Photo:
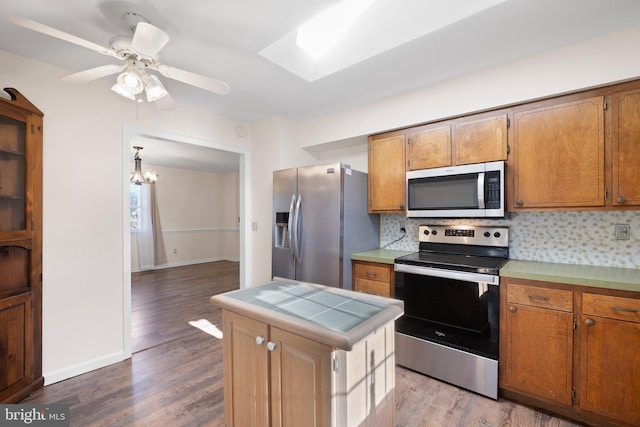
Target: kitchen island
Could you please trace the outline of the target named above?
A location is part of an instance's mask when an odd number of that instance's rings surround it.
[[[225,420],[227,426],[259,425],[264,426],[353,426],[394,425],[394,389],[395,383],[394,320],[403,314],[403,301],[275,277],[271,283],[212,296],[211,303],[223,308],[223,341]]]

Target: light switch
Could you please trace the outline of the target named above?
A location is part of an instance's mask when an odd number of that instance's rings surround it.
[[[257,221],[253,221],[252,224],[252,231],[258,231],[258,223]]]

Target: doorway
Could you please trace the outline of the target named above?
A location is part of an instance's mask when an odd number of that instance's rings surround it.
[[[186,165],[199,163],[198,168],[205,167],[201,164],[208,159],[217,159],[229,166],[229,162],[234,163],[238,174],[238,193],[239,280],[240,286],[247,283],[248,275],[247,251],[250,235],[247,231],[246,213],[249,200],[245,185],[248,181],[248,153],[245,149],[217,144],[184,136],[153,130],[143,129],[125,126],[123,136],[123,166],[125,172],[123,182],[123,200],[125,208],[123,214],[124,226],[124,273],[123,310],[124,346],[126,357],[130,357],[132,353],[132,337],[131,333],[132,317],[132,292],[131,287],[132,261],[131,252],[132,240],[129,226],[129,208],[130,204],[128,172],[131,166],[134,151],[130,148],[135,145],[148,146],[149,149],[142,152],[143,162],[143,170],[145,164],[154,165],[170,165],[174,162],[175,167],[186,168]],[[162,160],[162,156],[174,158],[170,161]],[[167,251],[173,250],[167,246]]]

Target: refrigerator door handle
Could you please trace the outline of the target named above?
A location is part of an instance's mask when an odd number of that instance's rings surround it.
[[[300,237],[299,232],[300,234],[299,228],[300,218],[301,194],[298,195],[295,208],[294,219],[293,228],[294,226],[294,232],[293,230],[295,245],[294,243],[295,249],[294,253],[297,263],[299,264],[301,263],[302,255],[300,245]]]
[[[295,265],[295,254],[294,256],[295,249],[294,245],[296,240],[292,239],[293,231],[293,222],[294,210],[295,206],[296,194],[294,193],[292,197],[289,210],[288,223],[288,232],[289,230],[288,237],[289,249],[290,261],[292,265]]]

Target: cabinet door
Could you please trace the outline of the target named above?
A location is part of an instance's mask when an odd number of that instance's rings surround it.
[[[530,109],[514,113],[514,139],[513,143],[514,193],[515,208],[591,207],[604,206],[604,98],[599,96],[582,100]]]
[[[572,403],[572,368],[573,346],[573,313],[515,304],[508,304],[504,327],[506,341],[502,345],[506,353],[504,374],[502,385],[530,395],[569,405]]]
[[[405,134],[390,136],[378,136],[369,138],[368,163],[368,189],[369,213],[384,212],[403,212],[405,208],[405,189],[406,185],[405,166]]]
[[[0,237],[3,232],[26,230],[27,226],[25,195],[25,180],[27,170],[26,153],[26,136],[27,118],[19,116],[11,117],[0,115]]]
[[[226,426],[269,426],[269,380],[268,353],[266,347],[268,336],[268,326],[263,323],[241,316],[229,311],[225,310],[223,316],[223,328],[224,344],[223,348],[224,380],[224,413]],[[255,338],[263,338],[261,343],[257,342]]]
[[[459,165],[503,160],[507,160],[507,115],[503,115],[458,123],[454,127],[455,164]]]
[[[614,206],[635,206],[640,205],[640,164],[638,160],[640,156],[640,90],[636,90],[614,94],[612,103],[613,123],[612,135],[613,165],[613,187],[612,202]]]
[[[640,324],[592,316],[582,315],[581,403],[581,408],[633,425],[640,425],[640,361]]]
[[[17,392],[32,381],[31,369],[33,345],[32,336],[33,338],[31,299],[31,291],[0,299],[0,403]]]
[[[331,361],[333,348],[271,326],[270,335],[270,342],[276,345],[270,353],[272,426],[297,427],[301,426],[318,427],[331,425],[332,380]]]
[[[449,166],[452,164],[451,147],[451,127],[448,125],[424,129],[413,132],[409,135],[407,145],[407,170],[415,170]]]
[[[352,261],[352,265],[354,290],[358,292],[362,292],[387,297],[393,297],[394,293],[393,272],[393,265],[389,265],[377,263]]]

